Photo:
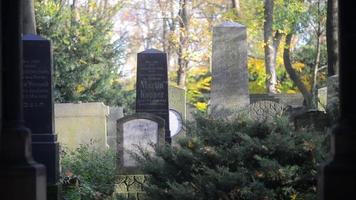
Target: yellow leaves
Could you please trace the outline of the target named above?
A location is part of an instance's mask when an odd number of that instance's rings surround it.
[[[291,200],[297,200],[297,194],[295,193],[290,196]]]
[[[248,67],[249,71],[256,72],[261,73],[259,72],[264,72],[265,69],[264,60],[255,58],[249,58],[248,61]]]
[[[84,85],[80,84],[76,86],[75,91],[79,94],[81,94],[84,90],[85,92],[85,88],[86,89]]]
[[[303,63],[298,62],[293,64],[293,68],[298,72],[302,72],[304,69],[305,68],[305,64]]]
[[[88,5],[90,10],[93,10],[97,8],[97,3],[95,1],[91,1],[91,3],[90,1]]]
[[[197,102],[195,105],[196,108],[201,111],[206,111],[207,109],[207,105],[208,107],[207,103],[203,102]]]

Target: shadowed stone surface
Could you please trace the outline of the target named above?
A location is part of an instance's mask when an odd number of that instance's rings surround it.
[[[116,139],[117,133],[116,135],[117,130],[117,126],[116,124],[118,119],[122,118],[124,116],[123,112],[123,109],[124,108],[115,106],[116,107],[110,107],[109,109],[109,113],[107,119],[107,144],[108,144],[110,148],[114,149],[116,152],[117,148],[116,144],[117,145]]]
[[[123,117],[117,121],[117,140],[118,164],[120,173],[132,173],[138,171],[138,165],[135,159],[132,155],[132,153],[139,153],[139,147],[148,152],[154,153],[153,145],[159,147],[163,146],[165,142],[164,131],[164,120],[158,116],[148,113],[136,113],[136,114]]]
[[[271,121],[275,118],[283,115],[287,109],[287,106],[283,104],[278,103],[271,101],[258,101],[258,102],[251,104],[245,109],[237,114],[242,117],[246,117],[251,120],[260,122],[267,121]]]
[[[210,111],[213,117],[217,117],[227,118],[237,111],[250,104],[249,98],[248,83],[247,58],[246,26],[236,23],[226,22],[213,28],[213,38],[212,61],[212,84],[211,88]]]

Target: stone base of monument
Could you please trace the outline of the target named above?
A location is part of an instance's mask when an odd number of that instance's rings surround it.
[[[3,199],[46,200],[46,169],[44,165],[35,162],[32,158],[29,144],[30,138],[30,133],[28,129],[20,127],[16,128],[3,128],[2,140],[8,142],[3,142],[1,148],[1,152],[7,152],[4,154],[0,155],[1,160],[0,171],[1,200]]]
[[[138,175],[122,175],[118,176],[118,182],[115,186],[114,198],[117,199],[132,199],[139,200],[144,199],[145,195],[146,195],[144,191],[143,190],[143,185],[147,180],[148,176],[144,175],[136,174]]]

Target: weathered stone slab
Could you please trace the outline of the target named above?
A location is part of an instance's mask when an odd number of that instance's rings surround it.
[[[154,147],[159,147],[163,146],[165,142],[164,129],[164,125],[165,121],[161,118],[155,115],[148,113],[137,113],[132,115],[126,116],[122,118],[117,121],[117,144],[118,160],[119,172],[124,173],[132,173],[138,170],[138,164],[135,159],[132,153],[139,153],[139,147],[145,151],[150,153],[154,153]]]
[[[107,142],[109,146],[109,147],[116,151],[117,149],[117,120],[123,117],[124,116],[123,111],[123,107],[119,107],[115,106],[116,107],[109,107],[109,113],[107,119]]]
[[[148,49],[148,50],[138,53],[137,60],[137,72],[136,95],[136,113],[150,113],[159,116],[165,120],[165,133],[166,141],[169,142],[171,141],[170,137],[169,124],[169,112],[168,89],[167,57],[166,53],[153,49]]]
[[[169,98],[169,105],[170,129],[172,140],[175,140],[180,135],[184,135],[184,131],[183,126],[186,120],[186,90],[182,88],[170,85],[168,88]]]
[[[227,118],[238,111],[250,104],[248,85],[247,54],[246,27],[237,23],[226,22],[213,28],[212,66],[212,80],[211,93],[210,106],[209,110],[213,117],[222,118]]]
[[[322,87],[324,88],[319,88],[318,91],[318,110],[321,111],[326,112],[327,100],[327,87]]]
[[[178,111],[181,115],[184,121],[185,119],[186,121],[186,90],[183,88],[178,87],[170,85],[169,85],[168,89],[169,99],[169,108]]]
[[[67,103],[55,104],[55,116],[56,130],[60,144],[72,150],[78,147],[82,144],[93,144],[94,148],[103,149],[108,147],[107,142],[107,116],[109,112],[109,108],[101,102],[93,102],[91,103]]]
[[[327,84],[327,111],[333,118],[335,120],[337,119],[340,113],[339,114],[340,110],[339,88],[339,76],[337,75],[332,76],[328,77]]]

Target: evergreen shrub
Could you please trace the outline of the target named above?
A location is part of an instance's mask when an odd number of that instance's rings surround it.
[[[114,191],[115,182],[117,178],[116,161],[116,156],[115,152],[109,149],[103,150],[98,150],[92,145],[82,145],[74,151],[65,150],[61,152],[61,164],[62,170],[61,169],[62,196],[64,200],[88,200],[109,199]]]
[[[288,119],[284,117],[275,119],[273,123],[259,123],[238,119],[233,122],[212,119],[199,116],[194,124],[187,127],[188,136],[180,140],[178,146],[166,146],[156,150],[156,156],[143,153],[136,156],[145,174],[149,174],[150,178],[145,187],[147,194],[147,199],[172,200],[215,200],[242,199],[251,200],[284,199],[316,199],[316,177],[318,164],[326,158],[328,148],[327,135],[316,132],[295,131],[290,124]]]

